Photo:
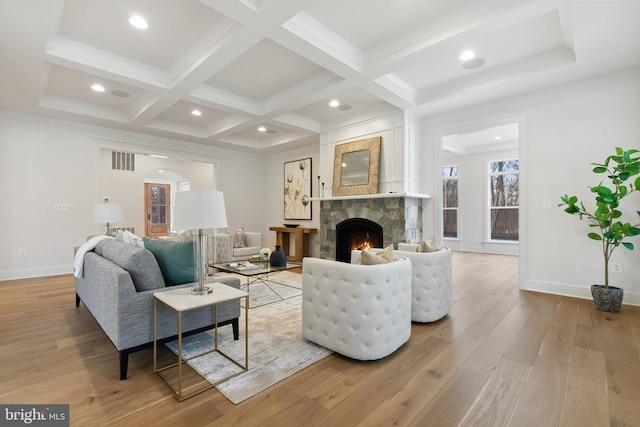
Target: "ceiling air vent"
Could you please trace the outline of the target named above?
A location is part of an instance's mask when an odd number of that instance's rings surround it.
[[[120,152],[112,151],[112,170],[131,171],[135,171],[135,153]]]

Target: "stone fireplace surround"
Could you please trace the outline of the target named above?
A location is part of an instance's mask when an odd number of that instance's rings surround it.
[[[422,238],[422,205],[429,199],[428,195],[409,193],[389,193],[360,196],[349,196],[311,199],[320,202],[320,223],[318,236],[320,248],[320,258],[327,259],[336,259],[336,225],[349,218],[365,218],[375,222],[383,227],[383,248],[393,244],[395,248],[399,242],[418,243]]]

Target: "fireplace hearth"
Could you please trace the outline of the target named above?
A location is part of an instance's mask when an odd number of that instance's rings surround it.
[[[336,261],[350,262],[351,251],[355,249],[362,250],[372,248],[378,248],[382,247],[383,241],[383,227],[375,222],[364,218],[351,218],[341,222],[336,225]]]

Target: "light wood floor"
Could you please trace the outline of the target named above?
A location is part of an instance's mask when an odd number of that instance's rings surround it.
[[[69,403],[72,425],[223,426],[413,426],[640,426],[640,307],[624,306],[620,314],[596,312],[591,301],[517,290],[517,257],[454,253],[454,306],[449,316],[434,324],[413,324],[411,340],[396,353],[378,362],[358,362],[334,354],[239,405],[234,405],[214,389],[179,404],[152,373],[152,350],[146,350],[130,355],[129,380],[118,381],[118,354],[84,306],[75,309],[72,276],[0,282],[0,403]]]

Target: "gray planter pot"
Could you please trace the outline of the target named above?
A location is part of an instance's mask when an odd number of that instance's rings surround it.
[[[620,311],[621,304],[623,299],[623,289],[611,286],[609,286],[607,290],[604,285],[591,285],[591,291],[596,308],[601,311],[612,312],[616,313]]]

